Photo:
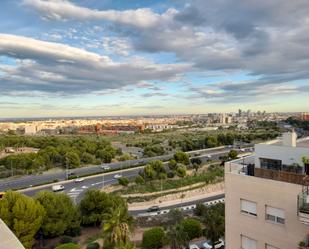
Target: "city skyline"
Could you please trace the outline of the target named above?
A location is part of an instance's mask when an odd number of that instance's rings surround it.
[[[306,101],[309,92],[308,75],[307,70],[309,65],[307,41],[309,37],[307,14],[309,10],[309,5],[305,0],[263,2],[249,1],[230,4],[226,1],[182,1],[110,1],[21,0],[1,1],[0,19],[0,113],[2,118],[27,117],[79,116],[169,114],[191,114],[217,112],[232,112],[238,109],[265,110],[269,112],[307,112]],[[280,12],[276,11],[280,4]],[[237,4],[239,8],[232,7]]]

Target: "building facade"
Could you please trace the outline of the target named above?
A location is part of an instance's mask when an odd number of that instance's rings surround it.
[[[260,144],[255,146],[255,156],[246,158],[225,163],[225,184],[226,190],[225,194],[226,216],[226,249],[288,249],[309,248],[309,195],[308,178],[305,166],[301,158],[305,156],[309,157],[309,147],[296,146],[296,136],[294,132],[283,135],[283,144]]]

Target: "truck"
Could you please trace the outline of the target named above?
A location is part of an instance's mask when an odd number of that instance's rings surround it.
[[[52,191],[55,192],[64,190],[64,186],[62,185],[53,185],[52,187]]]

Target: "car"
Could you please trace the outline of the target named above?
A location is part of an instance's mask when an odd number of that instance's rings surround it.
[[[243,148],[239,150],[242,152],[245,152],[247,150]]]
[[[205,155],[207,156],[205,157],[210,159],[211,157],[211,155]]]
[[[122,178],[122,175],[120,174],[115,174],[114,177],[114,179],[118,179]]]
[[[110,166],[106,165],[101,165],[101,169],[106,170],[110,170],[111,169]]]
[[[214,248],[216,249],[219,249],[224,247],[224,241],[221,239],[220,239],[214,243],[213,242],[210,240],[205,241],[202,246],[203,249],[212,249],[213,247],[212,248],[213,244],[214,244]]]
[[[200,249],[196,244],[192,244],[187,247],[182,247],[182,249]]]
[[[84,180],[84,178],[76,178],[75,181],[75,183],[83,182]]]
[[[148,208],[147,212],[155,212],[160,211],[160,207],[158,206],[152,206]]]

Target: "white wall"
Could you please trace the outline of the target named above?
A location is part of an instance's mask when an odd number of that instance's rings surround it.
[[[255,147],[255,167],[261,168],[260,167],[260,163],[259,158],[264,158],[282,160],[282,164],[290,165],[294,163],[298,163],[299,165],[303,166],[302,159],[303,155],[309,157],[309,148],[299,147],[282,146],[278,145],[256,144]]]

